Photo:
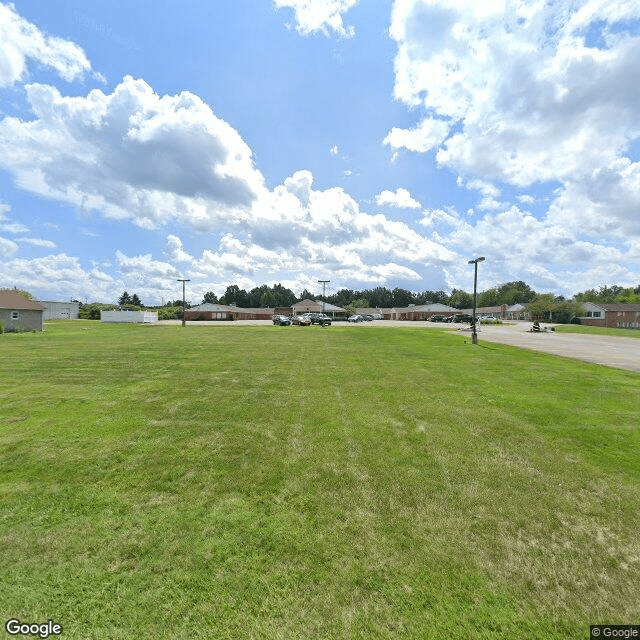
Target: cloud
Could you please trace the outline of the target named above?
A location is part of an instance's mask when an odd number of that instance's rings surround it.
[[[337,145],[333,145],[330,150],[330,154],[335,156],[339,154],[339,149]]]
[[[640,68],[636,63],[640,50],[640,36],[626,25],[640,19],[640,6],[635,3],[616,3],[615,9],[603,2],[588,2],[581,5],[521,1],[486,3],[464,0],[453,5],[445,0],[396,0],[390,32],[397,42],[395,97],[414,107],[420,105],[430,113],[425,122],[445,118],[453,127],[451,137],[424,135],[431,125],[411,131],[396,129],[395,145],[425,151],[433,144],[443,144],[437,154],[438,162],[465,174],[524,186],[543,181],[562,180],[588,173],[617,157],[640,133],[640,108],[633,89],[640,83]],[[602,33],[603,45],[597,48],[587,37],[595,29]]]
[[[421,204],[411,196],[408,190],[401,188],[397,188],[395,192],[384,190],[375,197],[376,203],[381,206],[385,206],[386,205],[398,208],[402,208],[417,209],[421,208]]]
[[[172,261],[177,262],[192,262],[194,258],[184,251],[181,239],[175,235],[171,234],[167,236],[166,241],[167,248],[165,252]]]
[[[5,261],[0,261],[0,282],[5,282],[38,295],[46,294],[49,299],[67,300],[71,297],[79,298],[86,295],[91,295],[102,302],[111,300],[115,291],[122,290],[122,282],[96,268],[88,270],[83,269],[78,258],[61,253],[34,259],[28,259],[16,258]]]
[[[44,248],[55,248],[57,245],[53,242],[48,240],[33,238],[17,238],[17,241],[21,243],[32,244],[30,245],[38,246]]]
[[[403,129],[395,127],[391,130],[383,140],[383,144],[390,146],[395,149],[400,149],[404,148],[410,151],[419,152],[423,153],[433,148],[438,146],[445,140],[449,133],[450,125],[447,121],[430,118],[425,118],[415,129]]]
[[[7,257],[15,254],[18,249],[18,245],[14,241],[1,237],[0,238],[0,256]]]
[[[0,3],[0,59],[0,87],[6,87],[22,80],[27,72],[27,61],[30,60],[53,69],[66,81],[72,81],[80,78],[90,70],[91,66],[83,50],[73,42],[59,38],[45,35],[34,25],[23,18],[17,13],[13,4]]]
[[[251,150],[233,128],[217,117],[201,99],[187,91],[174,96],[158,96],[146,82],[126,76],[110,95],[94,89],[85,97],[64,97],[52,86],[37,84],[27,86],[27,97],[36,119],[25,121],[6,116],[0,123],[0,164],[13,173],[20,187],[49,198],[75,205],[81,211],[97,210],[109,218],[127,219],[144,228],[155,228],[173,219],[204,230],[213,228],[223,220],[243,218],[263,186],[263,176],[253,166]]]
[[[328,36],[331,31],[342,37],[352,37],[355,33],[355,29],[351,26],[344,26],[342,15],[357,4],[358,0],[274,0],[274,5],[277,9],[286,8],[293,9],[295,15],[296,29],[302,36],[320,32]]]

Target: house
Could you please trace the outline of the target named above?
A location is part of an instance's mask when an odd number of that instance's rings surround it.
[[[26,298],[14,291],[8,290],[0,290],[0,322],[3,326],[5,331],[43,331],[44,327],[43,310],[43,306],[35,301]]]
[[[529,315],[524,304],[519,303],[509,306],[506,310],[504,316],[506,319],[513,320],[524,320],[529,318]]]
[[[629,328],[640,329],[640,304],[623,304],[603,303],[597,304],[590,302],[583,302],[581,304],[585,311],[584,315],[580,317],[581,323],[587,325],[614,328]]]

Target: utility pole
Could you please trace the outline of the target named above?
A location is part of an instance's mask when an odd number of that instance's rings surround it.
[[[484,261],[486,257],[480,257],[473,260],[469,260],[468,264],[475,264],[474,273],[474,286],[473,305],[472,328],[472,344],[477,344],[477,330],[476,325],[477,321],[476,314],[477,286],[477,276],[478,262]]]
[[[325,288],[326,284],[330,282],[330,280],[318,280],[318,283],[322,283],[323,285],[323,291],[322,310],[323,320],[321,324],[324,328],[324,322],[325,302],[324,300],[325,296]]]
[[[186,308],[185,293],[185,283],[191,280],[189,279],[177,279],[178,282],[182,282],[183,286],[183,311],[182,326],[185,327],[185,312]]]

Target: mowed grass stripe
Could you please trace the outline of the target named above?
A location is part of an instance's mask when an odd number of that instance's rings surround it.
[[[640,575],[638,533],[639,375],[497,345],[468,345],[460,336],[445,331],[364,327],[130,327],[80,323],[49,323],[45,334],[4,335],[0,347],[11,367],[0,371],[0,457],[2,612],[26,620],[57,619],[71,638],[133,637],[302,638],[441,638],[449,634],[478,638],[560,638],[584,635],[589,624],[602,620],[632,621],[638,618],[637,586]]]

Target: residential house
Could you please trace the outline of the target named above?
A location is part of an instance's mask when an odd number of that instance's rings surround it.
[[[44,329],[43,306],[35,301],[26,298],[12,290],[0,290],[0,322],[3,326],[5,331],[41,331]]]
[[[614,328],[629,328],[640,329],[640,304],[623,304],[603,303],[597,304],[590,302],[580,303],[585,310],[585,314],[580,317],[581,323],[587,325]]]

